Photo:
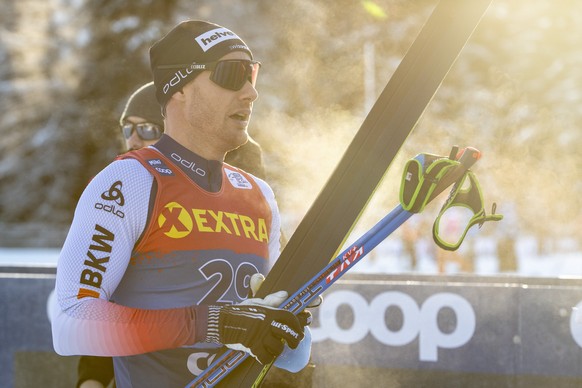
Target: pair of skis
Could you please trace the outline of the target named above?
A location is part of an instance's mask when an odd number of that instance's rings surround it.
[[[468,147],[459,152],[455,146],[448,157],[438,157],[428,154],[419,154],[413,159],[421,168],[419,177],[413,183],[414,198],[405,198],[406,202],[397,206],[367,232],[347,248],[283,303],[278,307],[297,314],[304,310],[310,303],[333,284],[358,262],[383,241],[414,214],[423,210],[425,206],[445,190],[448,186],[454,185],[447,202],[451,202],[455,198],[451,195],[459,191],[459,186],[463,181],[470,168],[480,157],[480,152],[474,148]],[[214,387],[247,358],[248,354],[242,351],[228,350],[221,355],[200,375],[186,386],[189,388],[198,387]],[[273,363],[264,366],[253,386],[258,386]],[[405,170],[403,180],[403,186],[412,179],[410,172]]]

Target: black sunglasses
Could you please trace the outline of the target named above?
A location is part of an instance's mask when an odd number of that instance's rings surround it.
[[[160,138],[163,134],[163,130],[158,125],[150,123],[141,123],[137,124],[129,122],[124,122],[121,127],[125,139],[129,139],[135,129],[138,136],[143,140],[156,140]]]
[[[255,87],[258,74],[261,63],[257,61],[237,59],[231,59],[205,63],[194,63],[187,65],[166,65],[158,66],[159,69],[182,69],[187,68],[193,70],[206,70],[211,71],[210,79],[219,86],[229,90],[238,91],[245,85],[247,80]]]

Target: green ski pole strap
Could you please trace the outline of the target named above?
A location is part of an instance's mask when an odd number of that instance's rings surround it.
[[[435,188],[445,174],[460,164],[457,160],[431,154],[423,153],[416,156],[408,161],[405,166],[404,173],[402,178],[400,194],[400,202],[403,209],[412,213],[417,213],[422,212],[429,201]]]
[[[492,214],[488,216],[485,212],[482,193],[480,185],[476,177],[472,171],[468,170],[459,181],[456,182],[451,191],[449,196],[443,205],[433,225],[433,239],[438,246],[446,250],[453,251],[459,248],[465,237],[469,229],[474,225],[478,224],[480,229],[486,221],[499,221],[504,217],[500,214],[495,214],[496,208],[496,203],[492,204]],[[472,211],[473,215],[468,222],[456,241],[445,241],[441,236],[439,232],[441,218],[447,211],[454,207],[461,207],[466,208]]]
[[[481,188],[472,170],[467,170],[455,183],[446,201],[440,211],[433,225],[433,238],[436,244],[443,249],[452,251],[458,249],[463,241],[469,229],[477,223],[481,227],[486,221],[499,221],[504,217],[499,214],[495,214],[496,204],[493,204],[491,216],[485,213]],[[422,212],[427,204],[432,200],[435,189],[447,174],[461,167],[457,147],[453,147],[449,157],[444,157],[426,153],[419,154],[406,163],[401,183],[400,194],[400,203],[403,209],[412,213]],[[460,235],[454,242],[444,240],[439,232],[441,218],[451,207],[461,207],[469,209],[473,214]]]

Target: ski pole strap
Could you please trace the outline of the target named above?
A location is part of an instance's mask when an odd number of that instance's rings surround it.
[[[400,202],[403,209],[412,213],[421,213],[429,201],[434,190],[443,176],[453,169],[459,166],[460,162],[451,158],[425,153],[416,156],[408,161],[405,166],[404,173],[402,178],[400,194]]]
[[[441,209],[433,225],[433,239],[438,246],[446,250],[455,250],[459,248],[470,228],[477,223],[481,227],[486,221],[499,221],[504,217],[499,214],[495,214],[496,204],[493,204],[491,216],[485,213],[481,188],[474,173],[467,169],[454,185],[448,198]],[[423,211],[428,202],[433,199],[435,189],[447,174],[451,173],[461,167],[460,158],[457,147],[453,147],[449,157],[444,157],[426,153],[419,154],[406,163],[401,183],[400,196],[400,203],[404,210],[413,213],[418,213]],[[469,209],[473,215],[455,241],[446,241],[440,234],[440,223],[442,215],[454,207],[463,207]]]
[[[500,214],[495,214],[497,204],[493,203],[491,215],[487,215],[484,208],[482,192],[478,180],[472,171],[468,170],[462,177],[453,187],[447,199],[443,205],[433,225],[433,239],[438,246],[446,250],[453,251],[459,248],[465,237],[469,229],[474,225],[478,224],[480,229],[486,221],[499,221],[504,217]],[[472,211],[473,215],[463,230],[453,242],[444,240],[439,232],[441,218],[447,211],[454,207],[461,207],[466,208]]]

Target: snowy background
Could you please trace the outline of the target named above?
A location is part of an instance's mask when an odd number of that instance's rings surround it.
[[[119,151],[117,120],[128,94],[150,79],[147,50],[151,44],[179,21],[189,18],[207,19],[232,28],[252,47],[255,55],[263,63],[250,133],[264,147],[269,179],[279,199],[286,234],[291,235],[325,181],[435,5],[436,0],[400,1],[392,0],[315,2],[308,0],[232,1],[70,0],[0,0],[0,264],[19,259],[53,263],[64,238],[77,198],[88,180]],[[582,276],[581,186],[582,156],[582,71],[582,9],[576,0],[493,0],[492,4],[386,176],[355,230],[361,233],[396,204],[403,162],[420,152],[447,154],[453,144],[474,146],[484,153],[474,170],[480,180],[488,210],[493,201],[507,218],[472,234],[456,259],[443,257],[434,247],[428,233],[434,214],[419,216],[415,245],[419,263],[412,269],[403,246],[404,232],[397,233],[375,251],[367,264],[359,264],[359,271],[438,273],[474,272],[485,275],[511,271],[526,276]],[[499,261],[516,254],[514,269],[501,268]]]

